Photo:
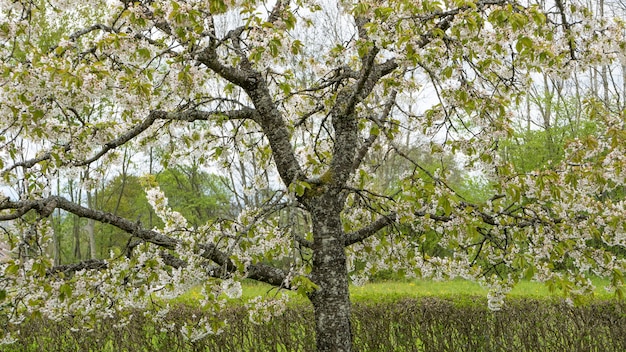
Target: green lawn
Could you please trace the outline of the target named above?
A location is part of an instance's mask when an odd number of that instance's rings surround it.
[[[364,302],[370,301],[391,300],[399,298],[405,298],[431,296],[441,297],[458,296],[486,296],[488,290],[475,282],[459,279],[444,281],[421,280],[405,281],[386,281],[369,283],[361,287],[350,286],[352,300]],[[509,296],[536,298],[560,297],[560,291],[550,292],[545,284],[537,282],[523,281],[516,285]],[[234,302],[244,303],[253,297],[262,296],[271,296],[280,293],[270,285],[248,281],[243,284],[243,296]],[[596,287],[593,298],[608,299],[614,296],[604,289],[609,281],[595,278],[593,282]],[[200,289],[193,289],[178,300],[185,302],[193,302],[200,298]],[[291,291],[281,290],[291,296],[291,300],[295,302],[306,302],[305,298]]]

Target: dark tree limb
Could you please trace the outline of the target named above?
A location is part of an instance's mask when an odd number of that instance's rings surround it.
[[[110,213],[84,207],[58,196],[53,196],[45,199],[16,201],[6,200],[0,202],[0,210],[18,210],[14,213],[2,216],[8,220],[17,218],[16,214],[23,215],[32,210],[36,211],[43,217],[49,216],[55,208],[62,209],[83,218],[87,218],[112,225],[139,239],[158,246],[167,250],[174,250],[181,241],[152,230],[146,230],[140,224]],[[283,282],[287,277],[287,273],[280,269],[272,267],[266,264],[254,264],[247,267],[248,277],[274,285],[280,281],[279,286],[286,286]],[[213,244],[202,244],[198,246],[202,257],[218,264],[225,273],[234,273],[238,269],[230,259],[228,254],[220,250]],[[85,269],[103,269],[107,267],[106,261],[100,260],[88,260],[77,264],[57,266],[49,270],[50,274],[61,272],[69,273]],[[161,255],[167,265],[175,267],[187,266],[186,262],[164,251]]]
[[[68,276],[78,271],[85,270],[98,270],[107,269],[108,265],[107,261],[99,259],[89,259],[78,263],[62,265],[55,266],[47,270],[47,275],[53,275],[61,273]]]
[[[380,230],[391,224],[396,221],[397,215],[395,212],[393,212],[385,216],[383,216],[366,226],[356,231],[345,235],[344,246],[348,246],[356,243],[361,242],[377,233]]]

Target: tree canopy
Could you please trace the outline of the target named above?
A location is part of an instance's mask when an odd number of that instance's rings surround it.
[[[586,2],[490,0],[291,1],[155,0],[126,1],[4,0],[0,2],[0,191],[0,220],[14,256],[0,270],[0,311],[3,323],[17,324],[34,311],[54,319],[70,314],[82,318],[86,327],[100,316],[141,307],[158,320],[170,306],[153,302],[183,294],[190,286],[201,285],[208,312],[225,304],[225,296],[239,296],[241,279],[248,278],[305,294],[314,306],[318,351],[351,351],[349,280],[358,284],[379,270],[401,271],[411,277],[465,277],[490,285],[489,307],[499,309],[509,288],[524,277],[547,282],[573,300],[591,291],[590,275],[610,276],[613,290],[622,296],[625,258],[610,249],[625,247],[624,200],[602,195],[624,184],[624,104],[620,78],[607,73],[624,71],[624,24],[603,11],[606,7],[619,14],[619,3],[588,6]],[[203,223],[196,213],[206,212],[211,204],[180,203],[189,213],[173,211],[162,189],[148,182],[145,197],[163,224],[159,228],[69,199],[53,185],[75,179],[87,192],[108,181],[110,171],[124,167],[124,147],[141,175],[152,172],[152,148],[162,149],[167,167],[219,169],[229,175],[243,209],[234,217]],[[515,126],[534,115],[536,108],[520,109],[531,100],[529,88],[541,86],[540,76],[578,87],[571,95],[599,130],[582,136],[572,135],[550,168],[514,168],[501,148],[515,133]],[[52,237],[50,216],[56,208],[116,228],[132,237],[125,254],[56,266],[45,249]],[[222,323],[208,315],[180,328],[190,340],[218,332]],[[374,177],[382,162],[393,158],[402,163],[391,193],[381,189]],[[490,183],[486,196],[467,197],[459,177],[475,173]],[[279,311],[275,302],[260,301],[251,308],[264,315]],[[605,82],[585,90],[581,83],[593,79]],[[423,251],[435,245],[446,250]]]

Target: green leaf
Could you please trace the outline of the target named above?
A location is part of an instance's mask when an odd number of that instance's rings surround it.
[[[279,53],[279,50],[282,45],[282,44],[279,38],[274,37],[269,41],[268,46],[272,57],[277,57]]]
[[[15,264],[11,264],[5,268],[5,275],[14,275],[18,273],[19,271],[19,265]]]
[[[280,84],[279,82],[279,88],[285,95],[289,95],[291,92],[291,86],[290,84],[285,82],[281,82]]]
[[[299,54],[302,52],[303,44],[300,40],[296,40],[292,43],[291,48],[291,53],[295,55]]]
[[[452,211],[452,207],[448,196],[444,195],[445,196],[440,197],[438,203],[439,207],[443,209],[444,213],[446,216],[450,215]]]
[[[291,282],[292,286],[297,286],[296,292],[300,295],[305,296],[303,297],[308,297],[308,293],[309,294],[313,292],[320,287],[314,283],[308,278],[300,275],[293,278]]]
[[[294,190],[296,194],[298,197],[302,197],[305,193],[307,189],[311,189],[311,185],[308,183],[304,181],[296,181],[294,185]]]
[[[375,125],[372,125],[369,132],[371,136],[378,136],[380,133],[380,129],[378,125],[374,124]]]
[[[65,283],[61,285],[59,289],[59,298],[62,302],[63,301],[67,298],[71,297],[73,289],[72,288],[71,284],[67,283]]]
[[[229,9],[228,8],[226,4],[223,0],[209,0],[209,11],[213,14],[220,14],[225,12]]]
[[[531,38],[524,36],[519,38],[516,44],[516,51],[521,52],[525,49],[532,49],[533,47],[533,42]]]

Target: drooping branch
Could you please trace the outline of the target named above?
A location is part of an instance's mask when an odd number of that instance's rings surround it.
[[[218,111],[188,110],[176,112],[153,111],[140,123],[131,128],[128,132],[113,140],[105,144],[101,150],[97,154],[90,158],[80,162],[75,163],[76,166],[85,166],[97,160],[113,149],[117,148],[127,143],[141,133],[145,131],[157,120],[173,120],[191,122],[199,120],[207,120],[212,117],[219,116],[223,116],[234,119],[239,119],[254,118],[255,114],[254,109],[248,108],[244,108],[240,110]]]
[[[90,164],[99,159],[110,151],[118,147],[123,145],[134,138],[141,133],[145,131],[158,119],[161,114],[159,113],[150,113],[147,118],[140,123],[136,125],[132,128],[126,133],[115,139],[106,143],[98,153],[90,158],[79,162],[74,163],[77,166],[85,166]]]
[[[385,216],[383,216],[366,226],[354,232],[346,234],[344,242],[344,246],[348,246],[356,243],[361,242],[377,233],[380,230],[391,224],[396,221],[397,215],[395,212],[393,212]]]
[[[156,231],[143,228],[141,224],[110,213],[84,207],[58,196],[53,196],[45,199],[17,201],[5,200],[0,203],[0,210],[16,210],[16,212],[3,215],[1,219],[11,220],[23,215],[32,210],[37,211],[42,218],[50,215],[54,209],[59,208],[81,217],[91,219],[112,225],[135,237],[168,250],[174,250],[182,241],[162,234]],[[247,266],[247,277],[253,279],[277,286],[287,287],[285,281],[287,274],[282,270],[262,263]],[[217,264],[223,272],[229,274],[235,272],[237,268],[230,258],[228,254],[220,250],[213,244],[201,244],[197,247],[201,250],[200,256]],[[100,260],[89,260],[76,264],[57,266],[49,270],[49,274],[60,272],[69,273],[85,269],[90,270],[104,269],[108,266],[106,261]],[[166,252],[162,252],[161,256],[166,264],[175,267],[187,266],[186,262]]]
[[[30,210],[34,210],[38,212],[42,218],[50,215],[55,208],[67,211],[80,217],[96,220],[102,223],[110,224],[132,235],[145,241],[167,249],[175,249],[178,241],[170,237],[161,234],[155,231],[143,229],[140,224],[110,213],[83,207],[64,198],[59,196],[53,196],[39,200],[26,200],[16,201],[6,200],[0,204],[0,210],[18,210],[15,212],[24,214]],[[4,216],[9,219],[14,218],[12,213]]]

